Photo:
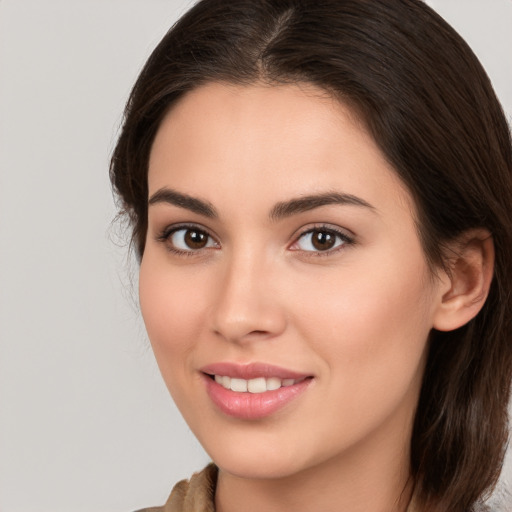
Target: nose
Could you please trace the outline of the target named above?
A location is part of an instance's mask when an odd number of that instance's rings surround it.
[[[217,284],[217,291],[212,309],[211,325],[215,334],[231,342],[242,344],[253,341],[273,339],[283,333],[287,323],[284,305],[279,292],[279,279],[275,267],[271,261],[265,261],[254,256],[245,254],[235,260],[225,261],[223,271],[219,273]]]

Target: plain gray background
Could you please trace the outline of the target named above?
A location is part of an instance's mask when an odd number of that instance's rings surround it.
[[[0,512],[129,512],[144,506],[163,504],[174,482],[206,464],[207,459],[169,399],[152,356],[137,309],[135,266],[127,259],[127,248],[119,244],[120,229],[109,225],[115,214],[108,178],[108,164],[127,94],[143,62],[174,20],[192,4],[192,0],[0,0]],[[467,39],[489,72],[510,121],[512,117],[512,0],[431,0],[431,4]],[[512,467],[504,472],[512,481]]]

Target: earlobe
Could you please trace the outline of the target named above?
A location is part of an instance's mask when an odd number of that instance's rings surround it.
[[[486,229],[475,229],[465,233],[449,246],[448,268],[445,274],[447,284],[441,292],[440,300],[435,313],[433,328],[442,331],[449,331],[454,330],[464,325],[477,315],[483,306],[488,295],[494,273],[494,246],[492,236]]]

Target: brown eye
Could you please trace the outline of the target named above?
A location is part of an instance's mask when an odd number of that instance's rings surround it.
[[[327,252],[347,244],[353,243],[352,240],[344,234],[333,229],[321,228],[316,228],[302,234],[295,243],[292,249],[307,252]]]
[[[335,246],[336,241],[336,237],[332,234],[328,232],[324,231],[312,231],[311,242],[314,248],[320,251],[328,250]]]
[[[208,235],[203,232],[198,231],[194,230],[187,230],[184,237],[185,244],[192,249],[200,249],[206,247],[208,240]]]
[[[216,247],[216,243],[210,235],[204,231],[193,227],[187,228],[185,227],[174,230],[170,235],[166,237],[167,242],[170,246],[170,249],[183,252],[189,252],[198,251],[205,248]]]

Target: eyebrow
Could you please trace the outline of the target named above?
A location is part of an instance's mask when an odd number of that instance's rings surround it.
[[[277,203],[272,209],[269,215],[270,219],[275,221],[324,206],[333,205],[348,205],[362,207],[375,211],[377,210],[371,204],[359,197],[349,194],[334,192],[328,192],[296,198],[283,202]],[[214,206],[207,201],[199,199],[177,191],[164,187],[153,194],[148,201],[149,205],[165,203],[189,210],[200,215],[210,218],[218,218],[218,213]]]
[[[148,201],[148,205],[152,205],[161,203],[165,203],[189,210],[200,215],[210,218],[218,218],[218,213],[211,203],[167,188],[162,188],[153,194]]]
[[[349,194],[333,192],[316,194],[289,200],[289,201],[277,203],[272,209],[270,213],[270,218],[275,221],[300,213],[304,212],[324,206],[333,205],[348,205],[362,207],[375,211],[377,210],[371,204],[359,197]]]

